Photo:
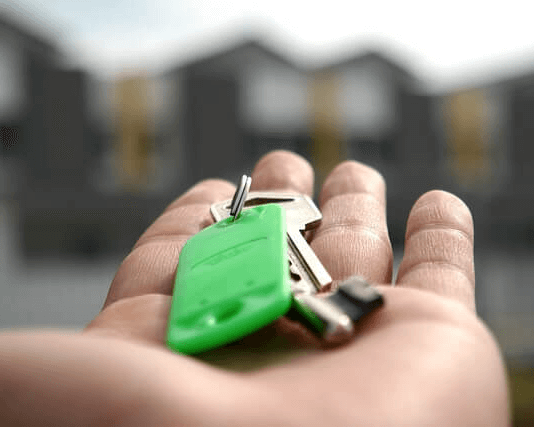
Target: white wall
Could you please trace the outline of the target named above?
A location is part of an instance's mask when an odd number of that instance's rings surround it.
[[[355,135],[362,136],[368,136],[377,138],[393,128],[396,119],[394,86],[388,70],[383,64],[372,61],[342,67],[340,74],[340,99],[339,103],[342,123],[347,136]]]
[[[304,74],[283,64],[276,63],[270,58],[254,55],[245,66],[243,75],[241,91],[242,97],[240,105],[241,111],[239,116],[243,117],[245,126],[264,132],[275,132],[294,133],[305,131],[307,127],[308,78]]]

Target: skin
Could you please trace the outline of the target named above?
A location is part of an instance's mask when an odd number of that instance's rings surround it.
[[[351,160],[338,165],[327,178],[318,199],[324,220],[310,244],[336,282],[357,273],[380,287],[387,304],[358,324],[354,341],[340,348],[327,349],[300,327],[284,318],[233,345],[194,358],[170,353],[163,344],[178,254],[188,238],[210,224],[209,204],[231,198],[236,187],[222,180],[202,181],[178,199],[146,230],[118,270],[102,310],[82,333],[62,331],[7,331],[0,334],[0,419],[5,426],[277,426],[504,426],[510,424],[506,377],[503,360],[495,340],[476,314],[474,300],[473,223],[469,208],[454,195],[440,191],[427,192],[415,202],[407,222],[405,249],[395,286],[391,285],[393,256],[386,225],[385,182],[378,172]],[[275,151],[260,159],[253,172],[251,190],[283,190],[311,195],[314,180],[312,166],[294,153]]]

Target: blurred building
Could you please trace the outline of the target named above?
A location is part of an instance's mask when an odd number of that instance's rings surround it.
[[[106,105],[107,120],[100,120],[94,113],[96,99],[88,97],[88,90],[99,85],[84,72],[59,69],[48,73],[42,82],[43,92],[42,101],[46,114],[31,123],[32,138],[24,157],[29,177],[20,197],[20,223],[24,249],[27,254],[41,254],[55,252],[93,254],[108,250],[122,252],[128,250],[153,219],[161,212],[169,196],[153,190],[155,129],[149,97],[150,81],[143,75],[122,76],[106,87]]]
[[[312,98],[310,130],[312,138],[312,160],[316,168],[319,184],[336,164],[347,158],[354,159],[373,166],[382,173],[388,184],[388,202],[396,208],[390,211],[388,219],[391,237],[395,240],[401,239],[409,208],[420,194],[437,186],[440,178],[436,174],[440,160],[440,152],[436,136],[436,97],[425,94],[417,77],[385,56],[377,52],[370,52],[352,57],[312,72],[310,89]]]
[[[31,132],[32,122],[38,121],[38,116],[44,114],[44,107],[41,101],[43,97],[41,82],[50,70],[54,68],[61,55],[59,49],[51,42],[23,27],[4,14],[0,14],[0,155],[0,173],[3,178],[0,184],[0,192],[14,192],[23,179],[19,170],[13,170],[12,167],[18,156],[24,156],[28,151],[28,146],[32,140]]]
[[[392,240],[402,242],[407,213],[418,196],[434,188],[445,188],[463,197],[475,214],[478,235],[515,240],[534,238],[534,196],[529,186],[534,176],[530,142],[534,133],[530,118],[534,112],[534,77],[526,76],[437,95],[428,94],[418,77],[380,52],[361,53],[321,68],[305,69],[262,42],[250,38],[225,49],[182,63],[157,76],[142,72],[129,72],[109,81],[98,80],[84,71],[61,67],[62,50],[54,43],[25,30],[6,17],[0,17],[0,121],[2,144],[0,174],[5,177],[2,191],[18,191],[20,228],[23,246],[28,254],[61,251],[97,252],[104,249],[125,250],[169,201],[202,178],[220,177],[235,181],[266,152],[280,148],[295,151],[311,161],[316,171],[318,187],[335,164],[349,158],[367,163],[381,171],[388,183],[389,225]]]
[[[499,82],[495,85],[501,93],[501,103],[503,113],[499,114],[502,125],[500,131],[495,134],[502,142],[499,155],[505,162],[505,173],[500,182],[500,186],[491,199],[488,211],[492,233],[497,241],[532,244],[534,240],[534,140],[534,73],[529,73]]]
[[[493,170],[491,166],[492,150],[490,146],[490,135],[488,126],[490,122],[489,107],[492,100],[488,92],[480,88],[469,88],[451,93],[442,96],[439,105],[438,135],[441,142],[442,154],[440,188],[451,192],[462,198],[469,207],[474,217],[478,237],[485,237],[483,231],[487,229],[487,202],[492,191],[491,183]],[[482,243],[477,238],[477,244]]]
[[[190,184],[207,177],[221,177],[233,180],[252,166],[261,155],[273,149],[282,148],[306,154],[307,122],[307,73],[276,52],[256,40],[248,40],[227,50],[198,59],[170,70],[165,76],[166,82],[173,82],[172,88],[178,95],[169,111],[172,118],[160,131],[169,139],[175,140],[180,148],[178,156],[187,160],[180,163],[184,168],[183,178]]]
[[[62,65],[63,54],[57,45],[43,36],[34,34],[9,16],[1,15],[0,23],[0,120],[2,143],[0,166],[4,194],[9,193],[17,202],[19,228],[22,248],[26,254],[80,253],[91,254],[107,249],[123,251],[130,247],[147,225],[160,211],[165,202],[161,199],[126,191],[104,192],[98,184],[98,174],[103,173],[102,162],[114,135],[122,133],[106,128],[87,111],[91,104],[87,91],[95,86],[86,71],[65,69]],[[131,168],[132,158],[125,155],[118,161]],[[122,136],[129,134],[123,125]]]
[[[257,40],[247,40],[229,49],[176,67],[164,77],[173,84],[171,91],[177,95],[170,109],[174,118],[158,130],[179,147],[178,156],[187,160],[183,165],[187,182],[191,184],[206,177],[220,176],[234,181],[244,171],[251,168],[260,156],[271,150],[281,148],[295,151],[311,161],[315,166],[318,186],[335,165],[344,159],[353,158],[377,167],[390,184],[389,197],[398,207],[389,218],[394,237],[401,234],[409,208],[418,195],[440,183],[436,173],[440,159],[440,150],[436,142],[436,113],[438,106],[436,98],[423,93],[418,79],[386,57],[374,52],[356,56],[324,68],[311,70],[303,69]]]
[[[476,231],[477,279],[482,285],[477,292],[478,311],[499,338],[505,352],[513,357],[527,356],[529,369],[515,389],[516,406],[525,408],[521,414],[530,426],[532,394],[528,393],[532,362],[532,253],[505,247],[509,245],[533,245],[534,233],[534,73],[438,94],[428,94],[415,74],[380,52],[359,53],[321,68],[305,69],[259,40],[245,40],[225,49],[182,63],[158,75],[132,71],[105,81],[83,70],[65,69],[60,41],[50,39],[0,13],[0,194],[18,216],[18,234],[25,255],[80,254],[92,255],[109,251],[127,253],[137,238],[169,202],[200,179],[219,176],[235,182],[242,173],[249,172],[261,155],[278,148],[295,151],[311,161],[317,173],[317,188],[333,167],[344,159],[354,159],[372,165],[384,175],[388,186],[388,224],[393,243],[402,244],[406,219],[413,202],[424,192],[438,187],[459,195],[473,211]],[[39,293],[32,289],[36,306],[44,292],[52,294],[49,287]],[[39,270],[33,280],[41,286]],[[26,288],[19,299],[26,302]]]
[[[534,110],[534,98],[531,94],[534,83],[534,75],[523,75],[474,87],[465,88],[442,96],[440,104],[441,119],[439,123],[440,139],[444,141],[444,161],[441,173],[442,187],[459,195],[470,207],[473,212],[480,244],[518,245],[530,245],[534,240],[534,192],[532,188],[534,152],[532,146]]]

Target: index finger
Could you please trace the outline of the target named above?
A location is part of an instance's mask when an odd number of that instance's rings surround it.
[[[180,251],[189,237],[213,223],[209,210],[212,203],[231,198],[235,188],[231,183],[221,180],[206,180],[197,184],[171,204],[167,208],[163,213],[141,236],[130,253],[121,264],[111,285],[105,302],[104,307],[123,298],[138,296],[148,294],[158,294],[171,295]]]

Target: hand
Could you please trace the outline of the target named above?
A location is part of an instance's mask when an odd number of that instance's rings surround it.
[[[209,204],[232,197],[235,188],[227,182],[215,180],[201,182],[175,201],[143,235],[121,265],[112,284],[103,309],[82,334],[62,332],[6,332],[0,335],[0,418],[6,425],[73,426],[93,425],[156,426],[206,425],[383,426],[503,426],[509,423],[506,377],[502,359],[494,339],[475,314],[474,296],[473,225],[469,210],[456,196],[436,190],[425,194],[415,204],[408,219],[404,257],[400,266],[395,287],[391,286],[393,255],[386,228],[385,185],[381,176],[369,167],[352,161],[339,164],[325,181],[319,200],[324,219],[310,244],[336,281],[357,273],[381,288],[387,304],[360,322],[355,340],[342,348],[324,350],[298,326],[283,319],[236,344],[193,358],[171,353],[163,344],[178,254],[188,237],[211,224]],[[261,159],[252,174],[252,190],[280,190],[312,194],[313,172],[309,164],[293,153],[273,152]],[[234,372],[238,366],[248,372]]]

